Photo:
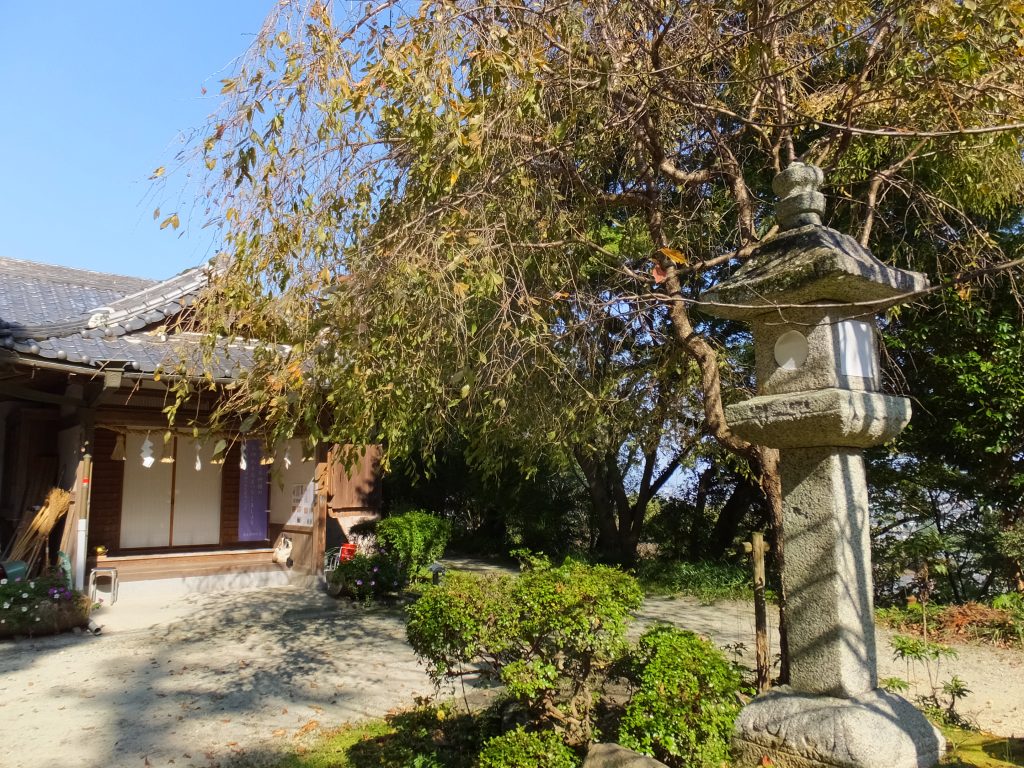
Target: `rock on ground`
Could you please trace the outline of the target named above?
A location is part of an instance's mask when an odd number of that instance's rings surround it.
[[[591,745],[582,768],[667,768],[664,763],[647,756],[639,754],[616,744],[602,743]]]

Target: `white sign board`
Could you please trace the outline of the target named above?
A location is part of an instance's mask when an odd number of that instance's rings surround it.
[[[874,326],[870,323],[858,320],[846,320],[837,324],[839,348],[839,374],[874,379],[878,376],[875,351]]]
[[[315,495],[315,482],[311,480],[305,484],[296,484],[292,486],[291,514],[286,524],[296,526],[312,526]]]

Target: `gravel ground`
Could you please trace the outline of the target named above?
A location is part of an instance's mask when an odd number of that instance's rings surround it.
[[[130,606],[123,600],[94,617],[105,626],[101,636],[67,634],[28,641],[0,643],[0,744],[7,748],[0,761],[5,768],[34,768],[71,763],[84,768],[118,768],[122,766],[205,766],[272,762],[273,757],[320,727],[381,715],[434,690],[404,639],[404,621],[401,609],[355,607],[309,589],[281,587],[254,591],[191,596],[164,603]]]
[[[433,688],[405,641],[401,609],[355,607],[310,589],[279,588],[131,602],[126,598],[95,616],[105,626],[101,636],[81,634],[0,643],[0,763],[5,768],[40,768],[69,763],[86,768],[173,766],[177,768],[270,764],[320,729],[412,705],[415,696],[432,694]],[[959,674],[973,691],[961,710],[984,728],[1004,736],[1024,735],[1024,654],[985,647],[961,647],[959,659],[945,665],[940,677]],[[640,613],[638,625],[665,620],[709,636],[722,645],[745,643],[748,647],[741,661],[752,657],[752,611],[749,604],[728,602],[706,607],[686,598],[651,598]],[[881,676],[906,676],[906,668],[891,661],[885,633],[880,633]]]
[[[1024,737],[1024,652],[987,646],[958,645],[956,649],[958,658],[943,661],[932,675],[940,684],[955,675],[964,680],[972,693],[958,706],[958,711],[982,729],[1004,737]],[[653,622],[669,622],[707,636],[725,648],[739,644],[746,646],[737,660],[748,665],[753,665],[754,643],[754,624],[752,603],[722,602],[708,606],[688,598],[656,598],[648,598],[639,614],[636,631]],[[879,678],[899,677],[912,682],[911,697],[924,693],[930,688],[927,672],[923,666],[913,666],[908,670],[906,663],[894,660],[889,639],[894,633],[881,628],[877,632]],[[772,630],[770,642],[774,653],[778,650],[777,610],[770,615]]]

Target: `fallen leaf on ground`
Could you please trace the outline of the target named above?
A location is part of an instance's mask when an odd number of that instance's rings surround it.
[[[319,726],[319,722],[316,720],[310,720],[305,724],[297,730],[296,735],[304,735],[312,731],[317,729]]]

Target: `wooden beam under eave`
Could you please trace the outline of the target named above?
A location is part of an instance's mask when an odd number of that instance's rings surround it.
[[[140,407],[140,408],[101,406],[96,413],[95,426],[129,426],[178,431],[187,431],[191,430],[193,422],[203,427],[209,423],[209,412],[188,412],[186,421],[179,418],[173,427],[169,425],[167,414],[163,413],[161,409]]]
[[[78,407],[84,405],[81,400],[63,395],[45,392],[19,385],[4,382],[0,382],[0,395],[22,400],[58,405],[68,405]]]

